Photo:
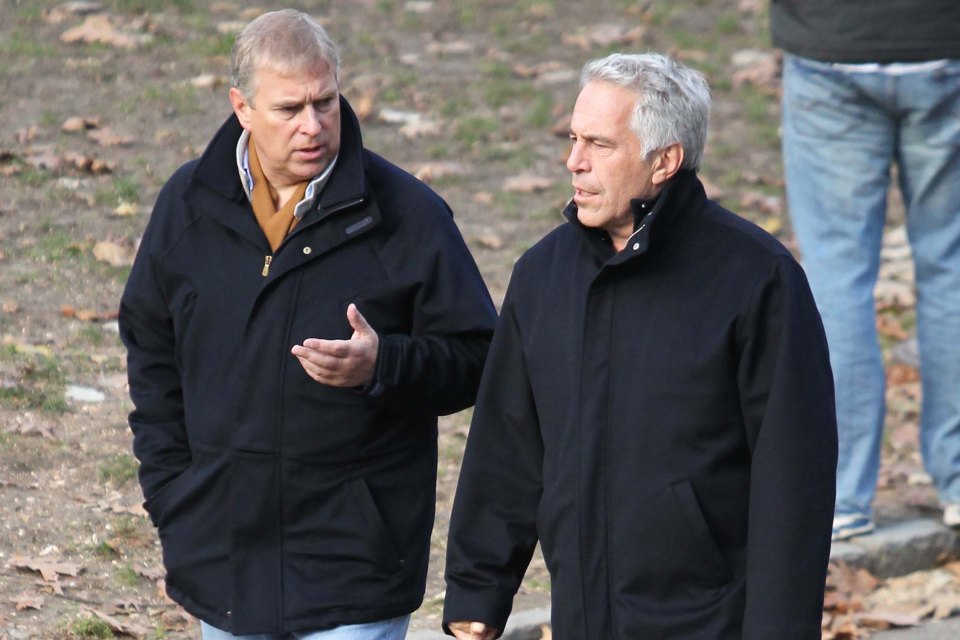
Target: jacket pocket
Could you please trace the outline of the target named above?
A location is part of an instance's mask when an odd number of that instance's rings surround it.
[[[721,589],[731,582],[732,576],[704,517],[691,484],[686,480],[661,488],[651,495],[633,502],[627,502],[615,514],[611,514],[612,526],[610,534],[611,557],[618,559],[611,569],[615,590],[625,598],[649,605],[655,603],[672,608],[684,609],[699,608],[716,599]]]

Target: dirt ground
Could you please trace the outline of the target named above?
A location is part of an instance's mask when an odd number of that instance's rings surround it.
[[[222,0],[112,0],[58,4],[36,0],[0,0],[0,337],[0,638],[195,637],[195,623],[163,595],[158,542],[142,511],[130,444],[124,358],[115,322],[118,301],[136,245],[159,188],[176,167],[199,153],[228,113],[229,46],[239,26],[263,11],[288,5],[268,0],[250,6]],[[712,195],[793,245],[784,209],[778,144],[777,57],[768,44],[764,0],[677,0],[670,2],[535,0],[326,0],[294,3],[321,18],[343,50],[342,91],[362,116],[366,145],[429,182],[450,204],[496,301],[501,300],[515,257],[561,220],[559,212],[571,193],[564,168],[567,118],[577,91],[577,74],[584,61],[617,50],[670,52],[707,74],[715,101],[703,176]],[[929,512],[935,503],[916,456],[916,370],[911,364],[890,362],[894,399],[879,510],[885,520]],[[436,627],[443,597],[442,567],[446,524],[470,417],[468,411],[442,420],[434,552],[425,603],[414,619],[415,628]],[[897,299],[884,306],[885,347],[901,345],[913,332],[910,300]],[[549,582],[541,561],[534,562],[516,603],[519,609],[548,603]]]

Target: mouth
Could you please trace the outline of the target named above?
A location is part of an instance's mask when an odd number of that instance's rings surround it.
[[[574,184],[574,199],[588,199],[597,196],[597,192],[590,191],[576,186]]]
[[[318,145],[318,146],[305,147],[296,150],[295,153],[303,159],[306,160],[317,160],[323,157],[325,150],[323,146]]]

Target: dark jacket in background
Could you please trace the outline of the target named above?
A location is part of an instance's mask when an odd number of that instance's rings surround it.
[[[448,544],[445,622],[476,619],[503,629],[515,594],[538,539],[552,579],[552,631],[557,640],[818,640],[833,511],[837,444],[832,377],[820,318],[800,266],[785,248],[762,230],[708,200],[694,173],[679,173],[625,249],[616,255],[602,234],[577,222],[575,204],[567,208],[570,222],[551,232],[518,261],[505,299],[477,401],[453,511]]]
[[[130,417],[146,508],[160,532],[169,594],[192,614],[233,634],[276,633],[387,619],[416,610],[423,596],[434,514],[438,416],[472,405],[496,316],[492,302],[445,203],[423,183],[363,148],[357,119],[343,100],[341,146],[338,162],[318,201],[275,253],[267,278],[261,274],[269,245],[255,218],[238,176],[235,148],[242,129],[234,116],[225,123],[202,157],[178,170],[159,195],[121,302],[120,333],[127,348],[130,389],[135,408]],[[289,349],[309,337],[347,339],[353,334],[345,315],[348,304],[354,302],[380,337],[376,374],[379,396],[321,385],[308,377]]]
[[[824,62],[865,63],[911,62],[942,59],[960,59],[960,2],[956,0],[772,0],[770,8],[771,37],[773,44],[792,54]]]

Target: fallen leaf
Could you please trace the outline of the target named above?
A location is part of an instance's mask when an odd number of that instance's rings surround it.
[[[97,119],[75,116],[68,118],[61,126],[62,132],[73,133],[99,128],[99,120]]]
[[[484,248],[494,250],[499,250],[503,248],[504,242],[501,236],[492,230],[487,229],[478,235],[476,240],[478,245]]]
[[[134,252],[132,247],[109,241],[100,241],[95,244],[93,248],[93,254],[96,260],[118,267],[133,265]]]
[[[92,140],[103,146],[125,146],[130,145],[136,142],[135,137],[117,133],[108,127],[106,128],[90,130],[87,135]]]
[[[79,153],[73,152],[69,152],[64,154],[62,158],[64,162],[81,171],[97,175],[100,174],[112,173],[113,167],[111,163],[89,156]]]
[[[911,336],[903,327],[901,320],[895,315],[888,313],[883,314],[878,314],[876,318],[876,327],[879,334],[883,336],[891,338],[898,341],[902,341],[907,339]]]
[[[546,177],[527,174],[523,174],[507,178],[503,184],[503,189],[510,192],[531,193],[539,192],[551,188],[556,182],[554,179]]]
[[[136,637],[145,637],[149,630],[142,626],[131,623],[123,623],[115,617],[108,614],[102,611],[88,607],[83,607],[88,611],[98,618],[107,623],[115,632]]]
[[[27,436],[34,436],[38,435],[49,440],[57,440],[53,425],[45,422],[38,422],[33,415],[27,415],[23,416],[17,416],[13,421],[6,429],[7,432]]]
[[[135,565],[134,570],[136,574],[141,576],[150,580],[161,580],[165,575],[165,570],[162,565],[157,565],[149,568],[142,565]]]
[[[427,53],[444,56],[449,55],[468,55],[473,53],[475,49],[474,44],[464,40],[447,42],[434,42],[429,44],[426,48]]]
[[[80,16],[98,12],[102,10],[102,4],[97,2],[72,1],[74,2],[66,2],[49,9],[45,9],[42,13],[43,20],[49,24],[56,26],[76,16]]]
[[[3,344],[11,347],[18,353],[31,356],[37,355],[47,358],[53,358],[53,351],[48,347],[40,345],[36,345],[20,342],[8,334],[3,337]]]
[[[908,627],[920,624],[920,620],[913,615],[901,613],[875,610],[867,612],[856,614],[853,619],[859,624],[863,626],[875,629],[887,629],[895,627]]]
[[[15,137],[18,143],[23,144],[27,144],[33,141],[39,133],[39,128],[35,126],[31,126],[25,129],[16,130]]]
[[[17,611],[22,611],[28,609],[40,610],[44,606],[45,600],[43,596],[26,592],[23,592],[11,599],[14,604]]]
[[[566,35],[562,38],[564,43],[586,50],[609,47],[615,45],[624,45],[638,43],[643,39],[646,33],[645,28],[641,26],[630,29],[625,24],[608,23],[595,25],[581,30],[574,34]]]
[[[139,206],[135,203],[121,201],[117,207],[113,210],[113,214],[119,216],[123,216],[123,217],[135,215],[139,212]]]
[[[75,577],[83,570],[82,566],[72,563],[67,563],[36,559],[25,558],[21,556],[15,556],[11,559],[9,564],[18,569],[26,569],[39,572],[45,581],[50,582],[56,581],[59,575],[63,575]]]
[[[366,122],[371,119],[375,111],[376,91],[371,90],[363,93],[354,101],[355,106],[354,110],[360,122]]]
[[[71,44],[82,42],[87,43],[98,43],[121,48],[132,49],[152,40],[152,34],[133,34],[122,32],[111,21],[110,16],[103,14],[94,14],[86,17],[83,23],[64,32],[60,38],[64,43]]]
[[[909,365],[898,363],[890,364],[886,369],[886,376],[887,384],[893,386],[916,382],[920,380],[920,375],[918,370],[914,367]]]
[[[28,150],[27,155],[24,159],[26,163],[36,169],[47,170],[54,170],[58,169],[61,163],[61,158],[56,155],[51,147],[46,146],[42,147],[35,147]]]
[[[440,133],[440,128],[437,123],[429,121],[421,121],[423,122],[411,123],[400,128],[400,132],[406,139],[415,139],[423,136],[436,135]]]
[[[193,87],[199,89],[212,89],[222,86],[225,82],[222,77],[214,74],[202,74],[191,79],[189,84]]]
[[[413,174],[422,181],[428,183],[435,180],[453,176],[459,176],[466,175],[468,171],[467,167],[461,162],[432,162],[421,165]]]

